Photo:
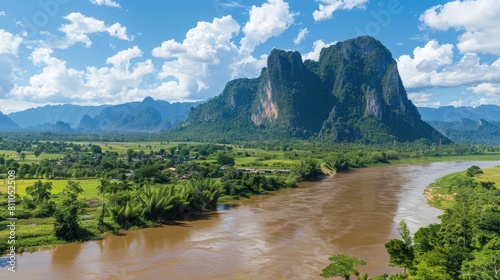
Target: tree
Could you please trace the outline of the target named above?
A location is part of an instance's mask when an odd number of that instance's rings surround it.
[[[58,206],[55,214],[54,231],[56,237],[63,240],[70,241],[78,239],[80,230],[80,227],[78,222],[80,205],[78,201],[78,197],[83,191],[78,182],[68,181],[67,185],[63,191],[62,196],[62,203]]]
[[[97,154],[102,154],[102,150],[100,146],[96,145],[92,145],[91,147],[92,153]]]
[[[411,234],[404,219],[399,224],[398,231],[402,239],[402,240],[397,239],[393,239],[386,243],[385,242],[385,247],[390,257],[389,260],[389,266],[398,266],[403,268],[405,275],[407,269],[412,267],[412,265],[414,258],[414,253],[412,245]]]
[[[49,200],[51,195],[52,183],[53,182],[48,182],[42,183],[39,179],[38,181],[34,183],[35,184],[26,188],[26,193],[31,196],[34,202],[37,203],[41,202],[44,200]]]
[[[21,151],[20,156],[21,160],[25,160],[26,156],[26,154],[22,152]]]
[[[482,174],[483,172],[479,166],[474,165],[470,167],[466,170],[466,176],[471,177],[473,177],[478,174]]]
[[[127,162],[131,162],[133,156],[134,150],[130,148],[128,150],[127,148],[126,154],[127,158]]]
[[[320,275],[324,278],[328,278],[337,276],[346,278],[344,280],[349,280],[352,274],[359,275],[359,271],[357,270],[356,266],[361,265],[365,265],[366,263],[365,261],[343,254],[338,254],[333,256],[328,259],[332,262],[326,267],[325,267]]]
[[[104,220],[105,202],[105,194],[107,194],[108,193],[110,188],[109,189],[110,184],[109,180],[105,179],[100,179],[101,182],[99,186],[97,186],[97,190],[99,194],[102,194],[102,205],[101,214],[99,218],[99,224],[103,224]]]
[[[37,150],[34,151],[34,154],[36,158],[41,154],[41,151],[37,149]]]
[[[224,165],[234,165],[235,163],[235,159],[232,157],[224,153],[220,152],[217,156],[217,164]]]

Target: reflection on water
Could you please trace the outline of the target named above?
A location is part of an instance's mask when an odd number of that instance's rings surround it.
[[[440,211],[427,206],[422,192],[427,185],[443,175],[465,169],[474,164],[484,167],[496,165],[500,163],[469,163],[439,163],[411,166],[392,166],[357,170],[338,174],[334,177],[320,181],[303,183],[300,188],[281,190],[273,193],[219,206],[215,212],[208,213],[201,220],[178,222],[160,227],[126,232],[124,236],[107,235],[103,240],[76,244],[63,245],[48,251],[42,251],[21,256],[18,261],[19,266],[16,274],[9,275],[9,279],[72,279],[235,279],[240,276],[246,279],[320,279],[319,274],[328,263],[328,256],[342,252],[364,259],[369,265],[361,267],[361,271],[374,275],[398,271],[387,266],[388,257],[383,244],[391,238],[397,237],[396,226],[401,219],[406,219],[413,233],[418,227],[436,222]],[[0,272],[0,279],[7,275],[5,270]]]

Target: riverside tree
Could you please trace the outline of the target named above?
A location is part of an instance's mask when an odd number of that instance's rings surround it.
[[[325,267],[320,275],[324,278],[337,277],[344,277],[345,280],[349,280],[351,275],[353,274],[357,276],[359,275],[359,271],[357,270],[356,266],[360,265],[364,265],[367,263],[363,260],[348,256],[348,255],[344,254],[338,254],[333,256],[328,259],[332,262],[326,267]]]
[[[63,191],[62,196],[63,196],[61,204],[59,204],[55,213],[54,232],[57,238],[63,240],[70,241],[78,239],[80,231],[80,227],[78,222],[80,206],[78,201],[78,197],[83,191],[79,183],[71,181],[68,181],[67,185]]]
[[[414,258],[414,251],[413,251],[411,234],[409,230],[405,220],[403,220],[399,223],[398,232],[400,233],[401,239],[393,239],[384,244],[390,257],[389,260],[389,266],[398,266],[404,268],[404,274],[406,274],[407,269],[411,269]]]

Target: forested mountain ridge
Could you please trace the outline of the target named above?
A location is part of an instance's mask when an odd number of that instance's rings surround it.
[[[439,131],[454,142],[470,144],[500,145],[500,122],[496,122],[488,121],[484,119],[474,120],[463,118],[457,121],[448,122],[430,121],[430,124]]]
[[[191,137],[213,137],[227,133],[249,137],[256,137],[260,135],[292,134],[299,137],[315,136],[328,141],[357,141],[369,143],[393,141],[411,141],[424,138],[432,142],[449,141],[427,123],[423,122],[417,109],[408,98],[397,69],[397,64],[390,52],[377,40],[371,37],[363,36],[338,43],[322,50],[318,62],[310,60],[303,61],[300,53],[273,49],[267,60],[267,67],[263,69],[259,77],[252,79],[238,79],[229,82],[221,94],[202,105],[190,110],[189,117],[180,130]]]

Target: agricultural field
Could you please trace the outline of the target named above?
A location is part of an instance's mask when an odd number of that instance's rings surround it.
[[[63,179],[19,179],[15,181],[16,183],[16,193],[22,197],[26,195],[26,188],[33,185],[36,181],[47,182],[52,182],[52,188],[51,193],[55,195],[61,193],[66,186],[69,180]],[[80,198],[89,199],[95,199],[99,197],[98,192],[96,187],[100,184],[100,179],[74,179],[70,181],[74,181],[79,183],[83,190]],[[7,192],[7,182],[3,178],[0,182],[0,192],[5,193]]]

